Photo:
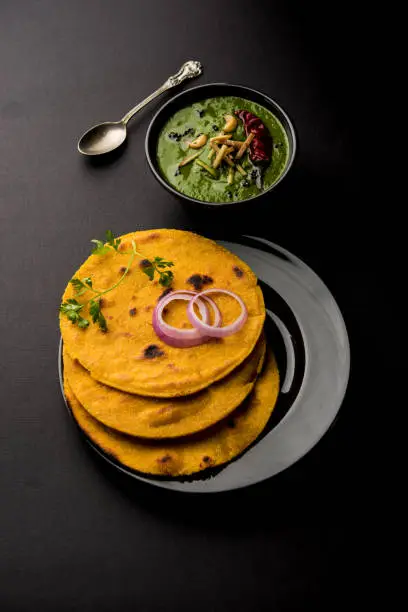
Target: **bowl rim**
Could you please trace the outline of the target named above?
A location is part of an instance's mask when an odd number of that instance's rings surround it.
[[[244,85],[220,82],[215,82],[198,85],[184,90],[171,98],[160,107],[151,120],[146,133],[145,142],[145,154],[151,171],[158,182],[168,191],[177,197],[199,205],[221,207],[239,205],[253,201],[265,195],[274,189],[284,178],[288,173],[294,162],[297,150],[297,137],[295,128],[290,118],[284,109],[272,98],[267,94],[262,91]],[[162,177],[156,168],[149,151],[149,146],[154,125],[158,119],[174,101],[192,92],[205,89],[213,86],[218,87],[236,87],[246,91],[249,94],[255,94],[263,97],[282,114],[289,127],[288,131],[284,125],[285,132],[289,131],[292,139],[291,154],[287,164],[284,170],[277,180],[265,190],[251,197],[241,200],[226,202],[213,202],[197,199],[182,193],[176,189]]]

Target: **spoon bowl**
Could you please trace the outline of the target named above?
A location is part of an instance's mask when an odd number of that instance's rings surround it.
[[[78,151],[85,155],[98,155],[110,152],[117,148],[125,141],[127,133],[126,126],[121,120],[117,122],[106,122],[93,127],[83,134],[78,143]]]

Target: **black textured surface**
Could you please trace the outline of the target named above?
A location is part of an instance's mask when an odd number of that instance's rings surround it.
[[[371,308],[375,285],[366,254],[368,204],[363,191],[361,140],[356,137],[356,126],[363,116],[361,34],[355,3],[351,16],[344,5],[270,2],[160,1],[0,0],[0,342],[1,346],[0,481],[0,608],[1,612],[115,610],[222,612],[232,610],[333,610],[350,599],[357,573],[360,586],[365,554],[363,547],[372,466],[368,444],[367,417],[375,418],[378,401],[370,391],[372,381],[367,349],[373,335]],[[337,423],[311,453],[289,471],[264,484],[238,493],[195,498],[155,490],[117,475],[91,453],[72,426],[60,396],[56,363],[58,332],[56,312],[64,284],[89,251],[89,240],[110,228],[117,234],[148,226],[190,228],[204,233],[242,231],[268,237],[302,257],[326,281],[344,314],[351,341],[352,373],[348,392]],[[131,123],[128,143],[120,155],[94,161],[81,158],[75,144],[82,131],[99,121],[117,119],[190,58],[202,60],[206,71],[200,82],[223,81],[241,83],[265,91],[284,106],[296,126],[300,146],[295,168],[265,204],[227,217],[183,209],[151,176],[144,157],[144,134],[159,101]],[[385,295],[378,291],[374,307],[381,310]],[[346,524],[350,521],[358,526],[358,536]]]

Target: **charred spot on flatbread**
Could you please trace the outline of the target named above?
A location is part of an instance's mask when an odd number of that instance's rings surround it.
[[[206,275],[196,274],[194,274],[188,278],[186,282],[189,284],[193,285],[193,286],[196,291],[201,291],[203,287],[204,286],[213,283],[213,279],[210,276]]]
[[[160,357],[164,355],[164,351],[160,349],[157,345],[153,344],[152,344],[148,346],[147,346],[144,351],[143,353],[144,357],[148,359],[152,359]]]
[[[160,238],[160,233],[156,232],[154,232],[149,234],[148,234],[140,238],[139,239],[139,243],[144,243],[152,241],[157,239]]]
[[[132,317],[136,315],[137,311],[138,310],[134,307],[129,310],[129,315]]]
[[[207,455],[204,455],[201,462],[200,463],[200,468],[203,470],[209,468],[215,464],[215,460],[211,457]]]
[[[242,278],[244,274],[243,270],[239,267],[238,266],[234,266],[233,269],[233,271],[237,278]]]
[[[139,264],[139,267],[143,269],[144,268],[151,267],[152,265],[151,261],[148,259],[142,259]]]
[[[159,463],[163,464],[168,462],[171,461],[172,458],[171,455],[167,454],[157,459],[158,463]]]

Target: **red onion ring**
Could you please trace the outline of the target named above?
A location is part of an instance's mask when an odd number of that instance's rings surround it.
[[[194,298],[198,298],[195,303],[197,304],[202,320],[196,315],[198,320],[209,324],[209,314],[207,304],[211,306],[214,313],[214,326],[221,324],[221,314],[218,308],[210,298],[204,297],[201,299],[196,292],[185,290],[179,290],[171,293],[161,299],[154,309],[152,321],[155,332],[159,338],[169,345],[178,348],[184,348],[198,345],[204,343],[209,339],[209,335],[203,335],[197,328],[189,329],[181,329],[170,325],[163,320],[163,310],[171,301],[179,299],[181,300],[190,301]]]
[[[246,321],[248,316],[247,309],[244,302],[239,296],[232,292],[227,290],[219,289],[213,288],[201,292],[191,299],[187,308],[187,315],[192,325],[203,335],[220,338],[234,334],[242,328]],[[235,321],[229,325],[222,327],[208,324],[205,320],[201,320],[196,314],[194,310],[194,305],[197,303],[198,299],[204,298],[213,293],[219,293],[227,295],[235,299],[239,304],[241,308],[241,313]]]
[[[203,295],[200,295],[200,299],[202,299],[210,305],[213,311],[214,317],[214,321],[212,324],[213,327],[218,327],[221,325],[222,321],[222,316],[220,311],[218,307],[212,299],[207,297]]]
[[[188,329],[180,329],[166,323],[163,318],[163,309],[171,302],[175,300],[182,300],[189,301],[198,295],[195,292],[187,290],[181,290],[169,293],[169,294],[161,299],[154,310],[154,313],[160,325],[160,330],[168,336],[176,339],[180,337],[180,332],[183,332],[183,339],[202,337],[196,328]],[[196,301],[196,303],[202,318],[207,324],[209,320],[209,315],[207,306],[202,300]]]

